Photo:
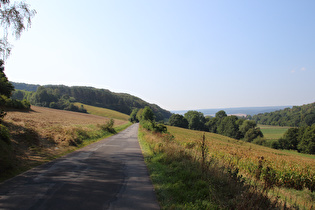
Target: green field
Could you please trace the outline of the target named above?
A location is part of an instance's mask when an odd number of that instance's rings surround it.
[[[84,104],[80,103],[75,103],[76,106],[80,107],[82,104],[89,114],[91,114],[96,115],[109,118],[118,119],[128,121],[129,117],[129,115],[124,114],[120,112],[104,108],[97,107]]]
[[[278,139],[282,137],[283,135],[290,127],[283,126],[279,126],[263,125],[259,124],[258,127],[260,127],[261,130],[265,138],[268,140]]]

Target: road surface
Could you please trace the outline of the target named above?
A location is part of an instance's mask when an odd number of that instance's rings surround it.
[[[41,166],[37,167],[1,184],[0,185],[0,209],[55,209],[59,210],[66,209],[86,209],[90,210],[105,209],[160,209],[159,205],[156,199],[152,184],[147,171],[139,145],[137,136],[138,130],[138,124],[134,124],[125,130],[111,137],[85,147],[66,156]]]

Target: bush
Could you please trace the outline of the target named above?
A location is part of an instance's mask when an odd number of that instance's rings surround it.
[[[12,144],[11,143],[9,132],[8,130],[4,125],[0,124],[0,140],[8,144]]]
[[[259,145],[265,145],[266,144],[266,140],[264,138],[260,137],[259,137],[255,139],[254,139],[252,143]]]
[[[116,133],[117,133],[115,129],[113,128],[114,124],[114,120],[112,119],[110,119],[110,121],[103,125],[98,125],[103,131],[107,131],[107,132],[115,134]]]

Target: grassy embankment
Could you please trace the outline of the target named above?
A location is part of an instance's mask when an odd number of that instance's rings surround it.
[[[270,208],[298,207],[302,209],[312,209],[315,205],[315,192],[311,192],[315,185],[315,163],[313,158],[305,157],[237,140],[211,133],[205,133],[205,145],[202,147],[202,138],[203,132],[195,131],[173,127],[168,127],[169,135],[155,135],[142,129],[139,135],[142,147],[160,203],[164,209],[175,208],[181,209],[234,208],[238,209],[259,208],[265,209]]]
[[[33,167],[44,163],[64,155],[77,149],[114,134],[109,132],[106,126],[108,126],[111,118],[115,121],[113,127],[117,133],[131,125],[127,120],[129,116],[112,110],[86,106],[85,107],[88,111],[102,116],[66,111],[32,106],[32,110],[28,112],[14,111],[8,111],[4,119],[4,125],[8,127],[11,138],[11,144],[7,145],[5,142],[1,141],[0,156],[0,181],[4,180],[29,169]]]

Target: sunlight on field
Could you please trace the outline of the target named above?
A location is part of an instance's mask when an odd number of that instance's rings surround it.
[[[282,137],[283,135],[290,127],[283,126],[285,127],[279,126],[262,125],[258,125],[259,126],[264,136],[267,140],[270,139],[278,139]]]
[[[257,170],[261,160],[262,173],[267,173],[264,175],[259,173],[259,178],[262,182],[266,177],[271,176],[273,185],[280,186],[281,190],[289,188],[298,189],[297,194],[304,192],[303,196],[309,200],[313,196],[310,190],[315,190],[315,166],[314,155],[298,155],[293,152],[278,150],[253,144],[212,133],[205,132],[207,143],[209,157],[219,159],[222,164],[232,167],[237,167],[243,175],[252,179],[257,178]],[[184,145],[192,144],[200,141],[204,132],[189,130],[176,127],[168,126],[168,131],[176,138],[174,139]],[[299,202],[301,201],[301,205],[306,201],[297,195],[296,195]],[[307,191],[299,191],[304,188]]]
[[[82,104],[89,114],[91,114],[101,116],[109,118],[118,119],[127,121],[129,119],[129,115],[124,114],[116,111],[104,108],[92,106],[80,103],[75,103],[76,106],[80,107]]]

